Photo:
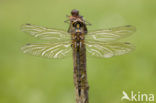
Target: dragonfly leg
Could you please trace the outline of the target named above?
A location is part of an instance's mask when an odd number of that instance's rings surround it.
[[[64,21],[64,22],[69,24],[70,22],[70,20],[68,19]]]
[[[91,26],[92,24],[85,20],[86,25],[87,25]]]

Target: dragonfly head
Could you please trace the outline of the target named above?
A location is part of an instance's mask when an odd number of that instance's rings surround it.
[[[79,11],[75,9],[74,8],[71,12],[71,15],[74,17],[78,17],[79,15]]]

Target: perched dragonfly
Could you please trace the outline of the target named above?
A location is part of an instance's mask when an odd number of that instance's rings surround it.
[[[76,89],[78,97],[82,98],[81,96],[85,96],[86,97],[82,100],[85,102],[79,102],[78,98],[77,99],[77,103],[89,103],[84,101],[88,101],[88,88],[89,88],[87,80],[86,69],[86,52],[87,50],[89,56],[90,55],[105,58],[110,58],[110,57],[124,54],[128,53],[134,49],[134,46],[128,42],[119,42],[120,39],[128,37],[136,31],[136,27],[129,25],[111,28],[110,29],[98,30],[89,33],[86,26],[91,24],[84,20],[82,16],[79,15],[79,11],[77,10],[72,10],[71,12],[71,16],[68,16],[68,20],[64,21],[69,23],[70,25],[68,31],[68,32],[61,30],[54,29],[50,28],[28,24],[23,25],[22,28],[23,31],[37,38],[42,39],[47,41],[49,42],[43,43],[31,43],[26,45],[22,47],[23,52],[38,56],[41,56],[51,58],[60,58],[73,54],[74,68],[74,82]]]

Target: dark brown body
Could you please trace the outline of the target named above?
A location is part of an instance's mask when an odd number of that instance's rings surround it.
[[[83,18],[78,15],[79,16],[74,17],[70,16],[70,26],[68,32],[72,33],[71,34],[72,42],[73,55],[74,67],[74,84],[76,92],[76,102],[79,103],[89,103],[88,98],[88,90],[89,88],[87,79],[86,66],[86,50],[84,41],[85,39],[85,35],[87,34],[87,30],[86,25],[83,19]]]
[[[76,91],[76,95],[77,95],[76,97],[77,101],[82,101],[80,102],[76,102],[79,103],[88,103],[88,88],[89,88],[87,80],[86,67],[86,50],[84,42],[83,44],[84,40],[81,40],[80,42],[76,40],[71,41],[73,42],[72,49],[73,47],[73,52],[74,68],[74,83]],[[76,34],[71,34],[74,35],[78,35]],[[84,35],[83,33],[82,35]]]

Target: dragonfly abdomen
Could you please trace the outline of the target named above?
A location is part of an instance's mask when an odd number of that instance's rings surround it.
[[[83,40],[77,41],[78,40],[73,40],[73,46],[72,44],[73,51],[74,67],[74,77],[75,81],[74,84],[76,88],[77,94],[80,98],[82,96],[80,95],[85,93],[81,93],[85,91],[83,90],[87,87],[88,89],[88,84],[87,86],[85,85],[89,83],[87,83],[86,79],[87,75],[86,74],[86,50],[85,45]]]

